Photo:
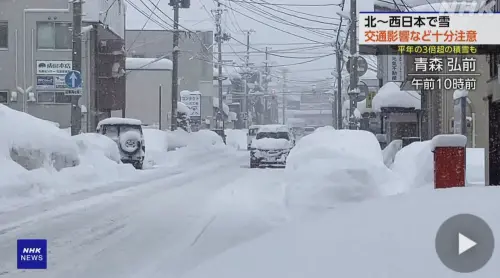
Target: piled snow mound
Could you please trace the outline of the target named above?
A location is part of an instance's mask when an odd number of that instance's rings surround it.
[[[402,140],[398,139],[399,140],[394,140],[382,150],[382,152],[384,160],[384,164],[388,167],[390,167],[393,163],[396,155],[399,150],[401,150],[402,146]]]
[[[434,188],[434,158],[432,141],[425,141],[423,142],[415,142],[403,148],[397,153],[391,169],[400,176],[406,182],[402,183],[408,186],[407,190],[424,187],[427,188]],[[485,184],[484,173],[485,173],[484,162],[484,149],[480,148],[467,148],[466,153],[466,178],[467,186],[481,186]]]
[[[406,190],[422,187],[433,188],[434,177],[433,154],[431,150],[431,141],[425,141],[423,142],[414,142],[400,150],[396,155],[391,168],[395,173],[399,174],[405,182],[403,183],[407,186]]]
[[[194,132],[189,133],[181,129],[178,129],[174,131],[168,131],[167,136],[168,146],[169,150],[173,150],[184,147],[199,148],[210,148],[216,146],[220,146],[224,145],[222,138],[216,133],[210,130],[201,130]]]
[[[246,150],[247,148],[247,136],[248,130],[246,129],[227,129],[229,130],[225,130],[227,137],[226,141],[228,146],[231,146],[239,150]]]
[[[33,117],[25,113],[14,110],[0,104],[0,155],[9,160],[13,160],[28,170],[36,169],[45,167],[52,168],[59,170],[63,168],[78,165],[79,161],[78,154],[78,147],[69,134],[59,128],[51,122]]]
[[[144,167],[148,168],[165,163],[167,159],[167,155],[168,147],[169,146],[167,136],[167,132],[161,130],[155,129],[143,129],[144,136],[146,149]]]
[[[96,133],[84,133],[71,137],[76,143],[78,145],[80,154],[86,154],[90,152],[99,152],[105,157],[117,163],[120,163],[121,158],[117,144],[113,140],[106,136]]]
[[[179,113],[183,113],[189,115],[191,114],[191,110],[183,103],[182,102],[178,102],[177,109],[177,110]]]
[[[345,206],[329,212],[322,216],[284,226],[279,229],[231,249],[193,269],[183,278],[226,277],[251,278],[260,277],[284,277],[288,278],[325,277],[415,278],[422,277],[460,277],[443,265],[437,256],[434,245],[437,229],[450,217],[464,212],[473,214],[485,220],[494,232],[500,230],[500,220],[497,213],[500,208],[500,188],[491,187],[461,188],[419,192],[371,201],[353,206]],[[500,271],[500,264],[496,263],[499,255],[494,253],[490,261],[480,270],[474,273],[471,277],[482,278],[496,277]]]
[[[287,175],[287,200],[290,206],[312,208],[316,207],[323,208],[328,208],[343,202],[358,201],[376,197],[394,194],[401,192],[401,185],[398,176],[394,174],[384,165],[382,154],[379,143],[373,134],[367,131],[337,130],[325,128],[307,136],[303,137],[291,151],[287,159],[286,171]]]

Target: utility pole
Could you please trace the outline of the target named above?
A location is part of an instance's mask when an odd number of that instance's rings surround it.
[[[82,67],[82,33],[81,29],[82,25],[82,0],[73,0],[72,5],[73,12],[72,35],[72,70],[77,71],[81,73]],[[81,129],[81,109],[78,103],[80,95],[71,95],[71,135],[73,136],[79,134]]]
[[[217,0],[217,9],[212,11],[215,12],[216,28],[216,32],[215,39],[217,43],[218,47],[218,57],[217,61],[218,67],[218,112],[216,116],[216,128],[220,130],[221,136],[225,142],[224,120],[223,99],[223,86],[222,82],[224,78],[222,71],[222,62],[223,64],[222,55],[222,42],[230,40],[230,35],[222,32],[221,20],[223,11],[222,6],[220,0]]]
[[[244,91],[243,110],[244,112],[247,116],[248,118],[249,112],[249,105],[248,92],[249,94],[248,85],[248,80],[250,73],[249,66],[250,68],[250,36],[253,31],[254,33],[254,30],[249,30],[244,31],[246,34],[246,47],[245,66],[244,79]],[[245,128],[248,128],[247,123],[248,125],[248,121],[249,120],[245,121]]]
[[[264,90],[264,100],[265,110],[264,108],[265,113],[264,120],[264,124],[268,123],[270,124],[272,120],[271,119],[271,112],[270,114],[271,109],[268,109],[268,96],[269,98],[268,85],[270,72],[269,71],[269,64],[268,60],[269,54],[268,56],[269,47],[265,47],[265,61]],[[269,121],[266,121],[266,114],[268,117]]]
[[[287,92],[287,73],[288,71],[285,67],[282,72],[283,76],[283,91],[282,110],[282,118],[283,116],[282,122],[284,126],[286,123],[286,108],[287,102],[285,93]]]
[[[172,72],[172,92],[171,126],[171,130],[174,131],[177,129],[177,107],[179,90],[178,85],[179,85],[178,68],[179,42],[179,8],[190,8],[190,0],[170,0],[169,5],[173,7],[174,11],[173,37],[173,42],[172,61],[173,65]]]
[[[172,98],[171,117],[171,131],[175,131],[177,128],[177,112],[178,92],[179,94],[178,85],[179,81],[178,74],[178,62],[179,40],[179,0],[173,0],[169,2],[173,6],[174,12],[173,37],[173,51],[172,60],[173,64],[172,75],[172,92],[171,100]]]
[[[335,106],[336,104],[336,126],[337,129],[342,129],[343,125],[342,108],[343,104],[342,99],[342,68],[343,52],[341,48],[340,43],[337,43],[336,56],[337,81],[336,101]]]
[[[357,124],[354,115],[354,111],[357,107],[357,97],[359,93],[358,84],[358,65],[357,36],[357,21],[356,0],[351,0],[350,3],[350,50],[351,58],[350,65],[351,69],[350,76],[350,85],[349,96],[350,100],[349,123],[349,129],[357,129]]]

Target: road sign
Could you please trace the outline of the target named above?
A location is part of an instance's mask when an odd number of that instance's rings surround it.
[[[81,75],[79,71],[73,71],[75,70],[68,72],[65,76],[65,82],[67,86],[71,89],[81,88],[82,82],[82,80]]]
[[[359,93],[356,100],[358,102],[365,100],[369,93],[369,89],[366,83],[362,81],[361,80],[358,84],[357,88],[359,89]]]
[[[368,70],[368,66],[367,62],[365,58],[361,56],[357,56],[358,68],[357,70],[358,72],[358,77],[360,77],[364,75],[367,71]],[[352,57],[348,59],[347,64],[347,70],[350,74],[351,68],[351,60],[353,59]]]

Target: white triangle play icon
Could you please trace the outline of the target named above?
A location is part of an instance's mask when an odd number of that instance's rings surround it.
[[[460,255],[477,245],[477,243],[465,236],[460,233],[458,235],[458,254]]]

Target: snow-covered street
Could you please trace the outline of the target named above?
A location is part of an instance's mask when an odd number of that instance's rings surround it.
[[[255,237],[268,230],[275,224],[287,219],[282,206],[284,193],[282,185],[284,171],[280,169],[248,169],[248,152],[220,152],[211,152],[189,165],[146,171],[147,182],[123,182],[77,193],[47,202],[0,214],[0,275],[11,277],[126,277],[177,277],[186,270],[234,245]],[[48,272],[25,272],[16,269],[15,252],[17,238],[46,238],[49,243],[49,261]]]

